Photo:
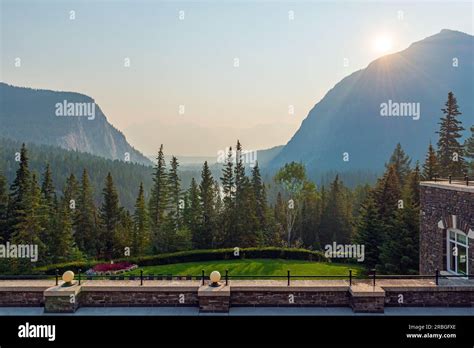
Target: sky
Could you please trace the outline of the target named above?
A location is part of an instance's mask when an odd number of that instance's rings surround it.
[[[160,144],[164,144],[166,154],[193,156],[211,156],[240,140],[247,150],[267,148],[287,143],[315,104],[342,78],[366,66],[378,57],[405,49],[412,43],[437,33],[445,28],[473,34],[473,4],[469,1],[161,1],[142,0],[101,1],[0,0],[0,80],[13,85],[44,89],[79,92],[93,97],[110,122],[125,134],[130,143],[147,155],[155,154]],[[21,66],[15,66],[16,58],[21,58]]]

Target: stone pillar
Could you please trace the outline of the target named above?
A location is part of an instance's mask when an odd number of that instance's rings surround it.
[[[384,313],[385,291],[380,287],[367,284],[358,284],[352,286],[349,291],[350,297],[350,303],[351,307],[354,312],[367,313]]]
[[[79,308],[80,304],[80,298],[81,286],[77,285],[73,285],[68,287],[64,287],[60,285],[59,286],[55,286],[44,291],[44,296],[45,302],[44,313],[73,313]]]
[[[202,285],[198,290],[198,295],[200,312],[228,313],[230,305],[230,286],[221,285],[218,287],[211,287],[208,285]]]

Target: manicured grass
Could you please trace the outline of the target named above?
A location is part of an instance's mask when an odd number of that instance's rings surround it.
[[[226,268],[230,275],[260,275],[265,276],[269,275],[286,276],[288,270],[290,270],[292,275],[336,275],[347,276],[351,268],[354,276],[361,273],[363,269],[360,265],[315,262],[296,260],[270,259],[239,259],[237,260],[227,260],[196,262],[152,266],[142,267],[126,274],[140,274],[141,269],[145,275],[152,274],[156,275],[159,274],[185,275],[200,276],[203,269],[208,276],[214,269],[224,275]]]

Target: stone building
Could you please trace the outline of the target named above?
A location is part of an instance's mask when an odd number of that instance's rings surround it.
[[[427,181],[420,184],[420,274],[435,274],[437,268],[441,273],[446,272],[453,274],[474,274],[474,183],[471,182],[469,186],[462,182],[451,183],[443,181],[439,182]]]

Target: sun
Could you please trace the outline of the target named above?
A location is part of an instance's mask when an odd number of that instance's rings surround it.
[[[378,53],[385,53],[389,52],[392,48],[393,44],[392,39],[389,35],[383,34],[376,37],[373,42],[373,49]]]

